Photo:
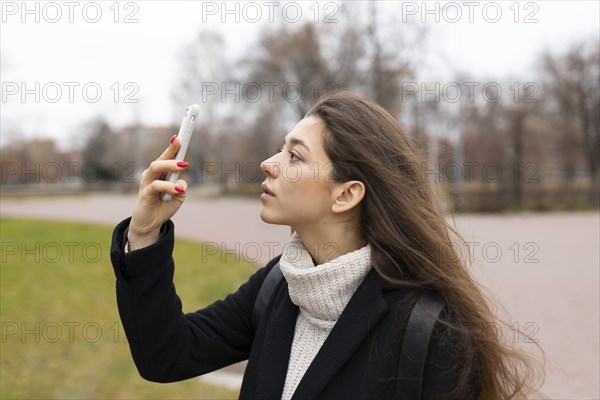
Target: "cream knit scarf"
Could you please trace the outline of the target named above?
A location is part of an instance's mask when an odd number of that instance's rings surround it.
[[[315,266],[311,256],[298,235],[294,232],[289,243],[284,248],[280,261],[281,270],[288,284],[290,297],[293,303],[299,307],[300,311],[297,318],[285,384],[283,390],[282,399],[286,400],[291,398],[297,386],[352,296],[371,269],[371,249],[368,245],[320,265]]]

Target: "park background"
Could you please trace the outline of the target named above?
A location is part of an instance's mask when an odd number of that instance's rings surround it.
[[[421,168],[448,217],[472,245],[462,250],[473,272],[509,316],[508,339],[534,353],[537,347],[514,334],[510,327],[529,332],[545,352],[546,379],[538,396],[556,399],[599,399],[599,274],[600,52],[597,1],[480,2],[475,9],[462,2],[258,2],[144,1],[55,3],[2,1],[0,27],[2,99],[0,117],[1,199],[1,398],[236,398],[243,364],[206,377],[168,385],[144,382],[137,374],[125,342],[114,299],[114,278],[108,257],[111,227],[130,214],[142,170],[168,145],[188,104],[201,104],[201,113],[188,154],[189,199],[174,219],[178,233],[176,285],[187,311],[198,309],[236,289],[256,269],[278,253],[289,238],[289,230],[260,222],[260,163],[281,146],[282,139],[324,91],[348,89],[371,96],[397,118],[428,161]]]

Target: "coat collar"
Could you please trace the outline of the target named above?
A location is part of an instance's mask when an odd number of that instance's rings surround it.
[[[377,272],[373,268],[355,292],[319,351],[307,370],[295,391],[292,399],[316,398],[374,328],[385,313],[388,307],[382,293],[382,283]],[[284,283],[285,296],[274,308],[266,326],[265,343],[258,366],[259,371],[269,371],[258,375],[257,392],[265,399],[281,398],[284,386],[298,312],[298,307],[292,303],[287,290],[287,284]]]

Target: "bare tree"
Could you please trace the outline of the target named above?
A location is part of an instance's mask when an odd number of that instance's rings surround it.
[[[219,130],[227,108],[222,100],[222,91],[230,77],[229,65],[224,52],[224,39],[219,33],[208,31],[201,31],[194,40],[185,46],[179,53],[180,60],[177,84],[172,94],[176,112],[175,123],[179,124],[187,106],[195,103],[199,104],[201,108],[194,132],[194,139],[190,143],[186,158],[190,163],[189,173],[196,177],[203,173],[202,169],[209,160],[213,160],[213,154],[215,145],[214,138]]]
[[[550,97],[545,110],[550,118],[556,121],[562,132],[560,141],[556,144],[560,147],[558,153],[562,159],[567,182],[573,179],[580,155],[585,159],[585,167],[591,181],[597,189],[598,183],[598,173],[600,162],[600,134],[599,130],[600,88],[600,53],[598,40],[594,39],[586,43],[581,43],[571,48],[565,54],[556,55],[546,52],[542,57],[542,69],[546,77],[544,85]]]
[[[113,131],[104,118],[98,117],[91,121],[87,125],[87,139],[83,153],[84,168],[82,171],[86,183],[94,183],[104,181],[110,181],[114,182],[118,181],[119,177],[118,163],[121,158],[118,145],[119,137]]]
[[[413,77],[413,66],[409,58],[404,55],[403,48],[407,46],[418,46],[418,39],[412,43],[408,43],[407,36],[397,31],[392,40],[387,40],[382,37],[382,32],[386,27],[378,17],[378,6],[376,0],[370,0],[369,5],[369,21],[365,30],[368,34],[365,42],[366,55],[370,62],[370,73],[366,74],[369,79],[369,94],[393,115],[400,113],[402,104],[399,100],[401,93],[401,81]],[[404,27],[404,30],[412,29],[412,27]]]
[[[258,52],[253,51],[252,56],[246,59],[250,67],[249,81],[256,82],[263,87],[273,87],[276,97],[274,101],[289,105],[292,109],[297,119],[301,119],[322,92],[336,82],[335,75],[330,69],[327,62],[322,56],[317,29],[314,24],[306,24],[293,31],[284,26],[277,31],[265,33],[260,40]]]

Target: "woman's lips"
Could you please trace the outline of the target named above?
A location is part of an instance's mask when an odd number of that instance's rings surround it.
[[[266,184],[267,183],[263,183],[262,185],[263,195],[265,195],[265,194],[270,196],[274,196],[273,192],[272,192]]]

